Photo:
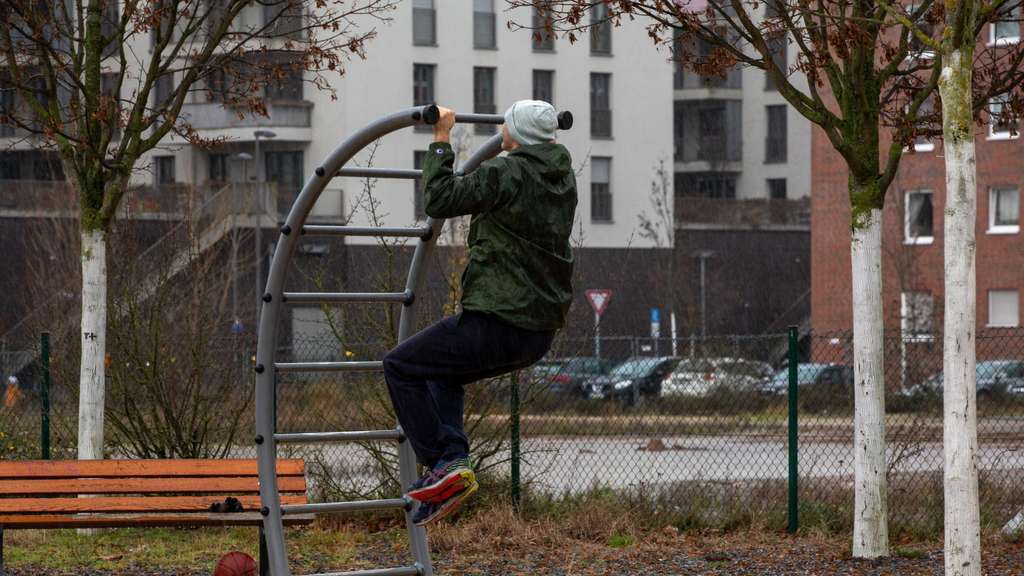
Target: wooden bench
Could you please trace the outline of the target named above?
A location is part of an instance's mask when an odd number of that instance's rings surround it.
[[[12,461],[0,462],[0,576],[3,572],[3,530],[10,529],[142,527],[259,526],[261,575],[266,573],[265,542],[263,538],[257,463],[255,459],[235,460],[160,460]],[[283,459],[278,461],[277,472],[282,504],[307,504],[304,462],[299,459]],[[211,505],[223,503],[227,497],[235,497],[243,508],[242,512],[211,512]],[[314,515],[290,515],[285,518],[286,525],[310,524]]]

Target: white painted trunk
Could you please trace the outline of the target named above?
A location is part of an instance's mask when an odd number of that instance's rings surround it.
[[[103,458],[105,375],[107,300],[107,261],[105,233],[100,230],[82,231],[82,278],[81,356],[78,445],[78,457],[82,460]]]
[[[940,87],[943,105],[944,151],[946,170],[946,204],[944,213],[944,264],[945,286],[944,337],[944,447],[945,575],[950,576],[976,576],[981,574],[980,529],[977,463],[977,435],[975,351],[976,304],[975,254],[976,198],[976,162],[970,99],[971,58],[954,51],[945,59]]]
[[[881,291],[881,210],[872,209],[868,218],[853,234],[851,251],[852,255],[855,399],[854,434],[854,464],[855,498],[853,548],[853,557],[870,558],[888,555],[886,458],[884,416],[883,329]]]

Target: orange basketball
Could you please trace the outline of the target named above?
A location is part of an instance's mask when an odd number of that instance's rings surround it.
[[[258,572],[258,568],[256,563],[252,557],[245,553],[237,551],[233,551],[226,554],[219,559],[214,571],[213,576],[257,576]]]

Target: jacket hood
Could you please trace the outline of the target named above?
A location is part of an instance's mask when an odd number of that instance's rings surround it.
[[[556,143],[542,143],[522,146],[511,152],[510,155],[526,158],[533,164],[537,172],[546,180],[560,180],[572,171],[571,157],[568,150],[563,145]]]

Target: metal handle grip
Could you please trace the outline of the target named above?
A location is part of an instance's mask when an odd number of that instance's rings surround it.
[[[504,123],[504,115],[494,114],[456,113],[456,123],[473,124],[494,124],[499,125]],[[436,105],[432,104],[423,107],[421,114],[423,123],[430,125],[436,124],[440,117],[440,112]],[[558,128],[562,130],[567,130],[572,128],[573,124],[573,116],[571,112],[567,111],[563,111],[558,114]]]

